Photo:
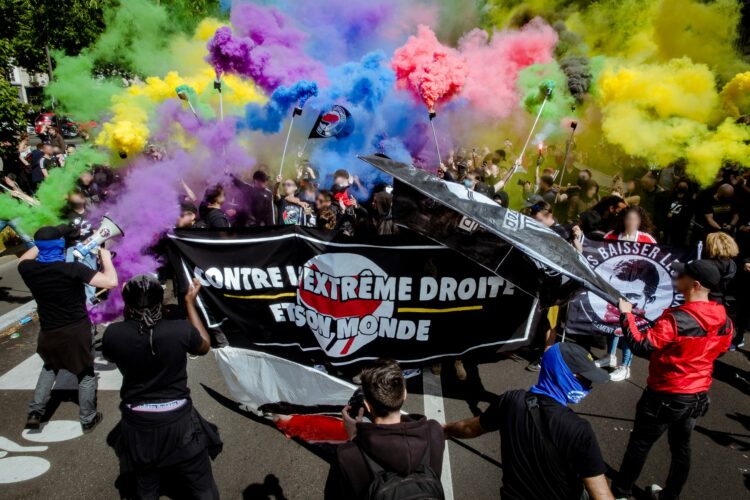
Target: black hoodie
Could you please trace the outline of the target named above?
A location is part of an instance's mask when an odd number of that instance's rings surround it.
[[[418,415],[404,415],[400,424],[379,425],[371,423],[357,423],[357,436],[353,441],[339,446],[337,453],[337,461],[339,489],[337,498],[342,498],[354,500],[367,497],[368,490],[373,478],[365,462],[360,449],[364,450],[370,458],[386,470],[405,476],[415,471],[426,452],[429,444],[430,454],[428,464],[439,477],[441,473],[445,443],[442,426],[437,422]]]

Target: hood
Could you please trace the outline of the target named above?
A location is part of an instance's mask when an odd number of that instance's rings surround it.
[[[703,329],[710,331],[720,328],[725,324],[727,316],[725,306],[712,301],[704,302],[689,302],[679,307],[679,309],[686,311],[694,318]]]
[[[380,425],[369,423],[361,423],[357,425],[357,432],[356,443],[372,458],[379,464],[387,464],[391,470],[401,475],[406,475],[413,471],[422,459],[426,451],[428,443],[436,439],[443,439],[441,426],[435,422],[428,421],[426,417],[417,415],[404,415],[400,424]]]

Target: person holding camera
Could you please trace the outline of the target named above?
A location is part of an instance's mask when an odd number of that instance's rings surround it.
[[[125,304],[124,321],[112,323],[103,335],[102,352],[105,358],[115,363],[123,376],[121,391],[121,421],[108,438],[108,443],[115,449],[123,472],[133,472],[135,479],[138,499],[159,499],[162,475],[172,474],[180,478],[182,487],[186,490],[185,498],[219,499],[218,490],[214,480],[210,461],[221,451],[222,444],[216,427],[204,420],[193,406],[187,384],[187,354],[203,356],[209,352],[211,344],[209,335],[201,321],[195,305],[200,283],[195,279],[185,297],[188,321],[162,320],[163,287],[154,276],[140,275],[128,281],[123,288],[122,294]]]
[[[77,376],[78,381],[79,417],[84,432],[91,432],[102,419],[102,414],[97,411],[96,399],[97,381],[94,369],[94,364],[92,327],[86,307],[85,285],[90,285],[98,288],[111,289],[117,286],[117,274],[112,262],[110,252],[103,248],[98,249],[102,270],[98,272],[78,262],[65,262],[65,235],[60,227],[45,226],[39,229],[34,236],[35,245],[19,258],[18,271],[37,303],[40,325],[37,352],[44,362],[29,409],[26,429],[39,429],[58,371],[64,369]]]
[[[402,369],[395,361],[381,359],[361,372],[363,399],[359,408],[347,404],[342,413],[345,428],[351,441],[338,447],[337,456],[331,473],[337,480],[327,498],[355,499],[382,498],[377,495],[389,487],[416,488],[398,491],[406,497],[408,493],[415,494],[414,498],[443,498],[442,486],[439,479],[442,468],[443,454],[445,445],[441,425],[436,421],[420,416],[401,415],[401,410],[407,395]],[[393,485],[400,482],[408,477],[407,486]]]
[[[714,360],[729,349],[734,328],[723,305],[709,300],[709,293],[719,289],[722,275],[713,261],[697,260],[685,264],[676,262],[671,265],[677,275],[675,289],[686,297],[683,305],[665,310],[652,327],[639,331],[633,312],[633,305],[621,298],[619,305],[623,335],[634,352],[650,355],[647,387],[637,405],[634,425],[618,475],[613,482],[612,488],[617,498],[627,498],[644,465],[651,447],[663,433],[667,432],[672,461],[664,489],[657,485],[650,486],[652,494],[663,500],[678,498],[688,477],[691,457],[690,438],[698,417],[706,413],[709,403],[707,392],[711,384]]]

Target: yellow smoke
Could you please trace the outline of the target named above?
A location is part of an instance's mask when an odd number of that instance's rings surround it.
[[[136,154],[142,151],[146,144],[150,135],[149,124],[156,106],[168,99],[177,99],[175,88],[181,85],[188,85],[194,89],[200,98],[200,103],[193,104],[205,110],[207,105],[217,110],[219,97],[213,86],[215,71],[204,59],[206,55],[206,42],[223,23],[213,18],[208,18],[199,23],[191,39],[182,37],[175,39],[165,55],[171,58],[171,65],[177,68],[188,69],[184,77],[177,70],[169,71],[163,76],[149,76],[142,82],[135,83],[112,98],[111,112],[113,117],[104,124],[96,140],[98,145],[106,146],[115,153],[125,152],[129,155]],[[225,115],[241,114],[245,105],[251,102],[264,103],[267,99],[252,82],[233,75],[223,75],[223,103]],[[178,132],[172,138],[181,144],[190,142]]]
[[[660,167],[679,158],[687,158],[689,171],[702,183],[708,183],[713,179],[723,160],[746,160],[750,152],[750,148],[741,142],[750,136],[750,130],[726,120],[714,129],[722,117],[713,73],[705,65],[692,63],[688,58],[673,60],[665,64],[619,65],[606,68],[599,80],[599,102],[602,112],[602,129],[608,141],[621,147],[627,154],[644,158]]]
[[[737,118],[743,115],[750,114],[750,71],[736,75],[728,84],[727,82],[720,95],[724,110],[731,116]]]

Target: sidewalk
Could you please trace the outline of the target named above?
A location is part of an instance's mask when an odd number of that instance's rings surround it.
[[[17,267],[18,259],[14,254],[4,255],[0,257],[0,333],[17,322],[24,317],[36,311],[35,301],[33,302],[31,294],[17,271]]]

